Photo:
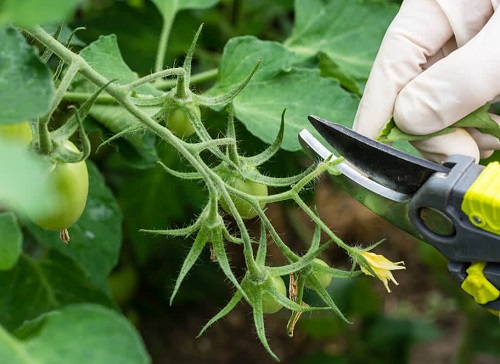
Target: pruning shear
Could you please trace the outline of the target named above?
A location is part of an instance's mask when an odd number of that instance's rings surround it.
[[[424,160],[366,137],[346,127],[311,115],[309,120],[322,137],[343,157],[336,166],[341,174],[332,176],[335,183],[368,208],[392,224],[420,240],[429,243],[448,259],[448,269],[464,290],[472,296],[477,303],[495,311],[500,311],[500,164],[494,161],[485,167],[476,164],[472,156],[454,155],[441,164]],[[304,150],[315,159],[334,160],[338,158],[306,129],[299,132],[299,140]]]

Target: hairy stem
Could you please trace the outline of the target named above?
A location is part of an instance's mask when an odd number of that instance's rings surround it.
[[[52,149],[52,144],[50,136],[50,133],[48,129],[48,118],[40,118],[38,121],[38,148],[39,152],[43,155],[48,155],[51,153]]]
[[[162,70],[164,65],[165,57],[169,38],[173,21],[174,21],[175,13],[164,15],[163,20],[163,24],[160,36],[157,52],[155,64],[155,72],[158,72]]]
[[[147,75],[132,82],[124,86],[125,90],[130,92],[135,88],[141,85],[169,76],[177,76],[181,77],[185,75],[185,69],[178,67],[176,68],[172,68],[163,70]]]
[[[213,80],[218,76],[218,69],[212,69],[193,75],[191,75],[190,80],[191,85],[205,82]],[[158,80],[155,84],[156,87],[163,90],[171,88],[177,85],[177,81],[172,79],[173,80]]]
[[[354,253],[356,251],[350,247],[346,244],[338,237],[334,234],[331,230],[317,215],[297,194],[294,198],[295,203],[323,230],[336,244],[345,250],[350,254]]]
[[[52,100],[51,110],[47,119],[49,121],[53,112],[54,112],[64,96],[73,79],[79,70],[80,66],[80,62],[76,60],[69,63],[70,65],[64,76],[61,81],[56,91]]]
[[[66,101],[83,103],[89,99],[92,95],[92,93],[82,92],[66,92],[63,96],[62,100]],[[95,104],[100,104],[115,105],[118,103],[116,99],[109,95],[101,94],[95,99]]]

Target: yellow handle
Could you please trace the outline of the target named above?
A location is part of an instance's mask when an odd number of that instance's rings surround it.
[[[479,176],[470,187],[465,194],[461,207],[463,212],[467,214],[472,224],[484,230],[500,235],[500,162],[492,162],[483,170]]]
[[[485,304],[492,301],[497,300],[500,296],[500,292],[493,284],[488,281],[483,272],[484,267],[485,269],[486,263],[484,262],[474,262],[466,271],[468,274],[464,281],[462,283],[461,288],[466,292],[472,296],[477,303],[481,304]]]

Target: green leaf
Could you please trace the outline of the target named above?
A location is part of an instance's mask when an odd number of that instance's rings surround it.
[[[280,43],[260,40],[252,36],[235,37],[228,41],[224,48],[222,59],[220,64],[217,84],[207,93],[212,96],[222,94],[232,88],[244,78],[256,64],[261,58],[262,60],[258,69],[252,78],[251,82],[256,81],[262,81],[270,78],[282,72],[291,70],[294,54],[288,50]]]
[[[492,119],[488,112],[491,105],[488,103],[481,107],[466,116],[451,126],[454,127],[471,127],[475,128],[482,133],[489,134],[495,136],[496,138],[500,138],[500,125]]]
[[[29,212],[33,215],[41,213],[51,208],[51,202],[58,197],[55,190],[48,182],[48,176],[49,168],[42,158],[34,154],[25,146],[3,140],[0,144],[0,205],[8,207],[21,213]]]
[[[83,0],[67,0],[63,1],[57,0],[46,0],[42,1],[38,0],[4,0],[0,2],[0,26],[11,22],[26,27],[41,24],[46,24],[64,21],[71,12]]]
[[[44,115],[49,111],[54,88],[50,70],[39,58],[36,48],[29,45],[19,31],[10,27],[0,29],[0,124],[21,122]],[[24,3],[24,1],[16,1],[16,3]]]
[[[262,58],[261,64],[249,83],[233,101],[235,115],[247,128],[250,132],[268,144],[272,144],[280,128],[280,116],[283,110],[287,109],[285,120],[285,131],[282,149],[294,151],[300,149],[297,135],[300,130],[307,128],[318,136],[317,132],[310,125],[307,119],[308,114],[314,114],[350,126],[354,117],[358,102],[357,98],[344,90],[336,80],[321,77],[318,71],[300,68],[292,68],[294,57],[293,53],[277,42],[263,41],[252,36],[233,38],[225,46],[220,68],[218,82],[207,94],[214,96],[223,93],[239,82],[248,74],[258,60]]]
[[[94,70],[111,80],[116,80],[116,84],[126,84],[138,79],[138,75],[130,69],[123,59],[118,45],[116,36],[112,33],[111,35],[101,36],[95,41],[81,51],[80,55],[92,66]],[[160,91],[150,84],[144,84],[135,89],[137,92],[148,95],[161,95]],[[87,82],[82,76],[75,77],[74,85],[79,89],[83,89],[89,91],[89,86],[92,91],[97,88]]]
[[[391,21],[399,8],[395,5],[388,5],[381,2],[362,0],[295,0],[295,21],[291,36],[285,43],[292,51],[296,52],[298,60],[304,60],[315,56],[321,52],[330,58],[332,62],[338,65],[340,71],[347,76],[354,79],[363,79],[367,77],[383,36]]]
[[[116,312],[97,305],[87,304],[80,304],[71,306],[40,316],[35,322],[29,322],[16,336],[12,336],[0,326],[0,362],[5,363],[40,364],[44,363],[61,364],[71,363],[76,364],[83,363],[132,364],[149,363],[150,359],[139,335],[130,323]]]
[[[379,134],[376,139],[382,142],[407,141],[412,141],[426,139],[453,132],[458,128],[472,127],[483,133],[492,135],[500,139],[500,126],[492,119],[488,113],[490,104],[486,104],[467,115],[449,127],[434,133],[423,135],[415,135],[407,133],[398,128],[393,118],[389,120]]]
[[[297,135],[304,128],[308,129],[318,137],[320,137],[308,121],[307,116],[311,114],[348,126],[352,125],[359,99],[345,91],[336,80],[321,77],[317,71],[306,69],[295,69],[288,73],[283,73],[266,80],[257,81],[252,80],[248,85],[234,100],[234,108],[236,117],[243,122],[249,131],[257,137],[267,143],[272,144],[274,136],[278,133],[280,125],[280,116],[283,109],[287,109],[285,120],[285,133],[282,145],[283,149],[293,151],[301,149]]]
[[[318,66],[320,70],[321,76],[325,77],[329,77],[337,79],[346,90],[357,95],[361,97],[364,87],[364,82],[357,79],[354,79],[345,74],[340,68],[339,65],[334,62],[327,56],[323,53],[319,53],[319,62]]]
[[[89,172],[89,195],[85,209],[81,217],[73,226],[68,229],[71,241],[67,245],[60,242],[58,232],[44,230],[27,221],[27,226],[37,241],[41,244],[54,249],[78,262],[86,272],[92,285],[102,291],[107,293],[107,277],[112,269],[117,264],[122,238],[122,216],[113,194],[105,184],[103,177],[93,164],[87,161]]]
[[[169,18],[175,15],[179,11],[185,9],[201,9],[208,8],[214,5],[220,1],[218,0],[151,0],[157,7],[160,12],[164,18]]]
[[[16,263],[21,253],[21,249],[23,238],[21,231],[14,214],[10,212],[0,213],[0,235],[1,239],[0,246],[0,270],[10,270]]]
[[[53,250],[42,260],[35,260],[25,255],[21,255],[16,266],[12,270],[0,272],[0,322],[8,331],[17,328],[27,320],[31,320],[44,313],[62,307],[71,303],[90,302],[113,306],[108,296],[92,287],[89,282],[86,274],[79,265],[69,258]],[[10,362],[1,360],[0,362]]]

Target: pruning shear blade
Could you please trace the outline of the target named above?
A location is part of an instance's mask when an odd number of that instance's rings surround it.
[[[414,194],[432,174],[437,172],[448,173],[451,169],[442,165],[418,158],[366,137],[350,129],[339,124],[332,123],[316,116],[311,115],[308,120],[333,148],[357,168],[365,173],[372,179],[393,190],[407,194]]]
[[[364,173],[358,169],[347,160],[344,160],[335,166],[342,173],[335,176],[330,176],[333,180],[353,197],[375,213],[387,220],[396,226],[414,236],[421,238],[407,217],[407,205],[412,195],[410,195],[396,191],[383,185],[378,182],[371,179]],[[333,154],[305,128],[299,134],[299,140],[304,150],[314,159],[326,160]],[[334,161],[337,157],[331,159]]]

